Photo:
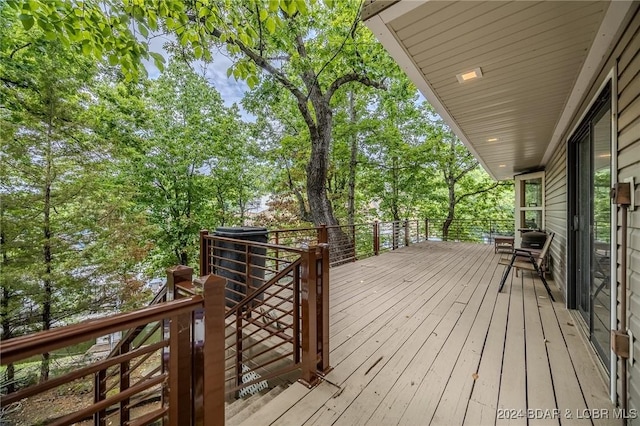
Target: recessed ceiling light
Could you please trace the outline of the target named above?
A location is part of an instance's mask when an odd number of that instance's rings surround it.
[[[498,138],[491,138],[486,140],[488,141],[486,142],[493,142],[498,141]]]
[[[499,167],[502,168],[506,167],[506,165],[504,164],[500,164]]]
[[[467,71],[457,74],[457,78],[460,83],[462,83],[482,77],[482,72],[480,67]]]

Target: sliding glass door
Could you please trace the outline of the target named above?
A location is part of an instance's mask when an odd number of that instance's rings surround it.
[[[609,193],[611,186],[611,113],[610,88],[605,88],[571,139],[570,144],[570,161],[573,167],[569,167],[571,189],[570,212],[571,229],[570,236],[571,283],[575,292],[575,306],[582,315],[589,328],[590,339],[602,359],[604,365],[609,368],[610,353],[611,299],[612,280],[610,275],[611,263],[611,204]]]

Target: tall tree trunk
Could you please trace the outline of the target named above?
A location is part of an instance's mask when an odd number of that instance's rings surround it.
[[[180,265],[188,266],[188,254],[186,250],[186,247],[183,247],[180,254],[179,258],[180,262]]]
[[[392,184],[391,210],[393,219],[392,232],[392,247],[395,251],[399,246],[400,220],[399,209],[399,172],[398,157],[393,155],[392,160],[392,179],[391,186]]]
[[[332,113],[327,104],[326,108],[316,108],[317,124],[315,131],[311,133],[311,156],[307,168],[307,192],[309,204],[309,212],[315,227],[325,223],[328,227],[328,242],[330,246],[330,261],[334,263],[352,255],[349,238],[347,234],[338,226],[339,222],[335,217],[331,203],[327,193],[326,185],[332,127]]]
[[[358,149],[358,136],[355,131],[355,127],[357,122],[357,114],[354,103],[354,96],[353,91],[349,91],[349,101],[350,123],[352,128],[351,139],[351,147],[349,168],[348,189],[348,225],[354,225],[355,219],[355,198],[356,176],[356,172]]]
[[[52,271],[52,251],[51,240],[52,236],[51,221],[50,217],[52,208],[51,203],[51,195],[53,176],[52,142],[51,141],[52,123],[49,124],[46,158],[46,175],[44,193],[43,250],[43,257],[45,270],[45,274],[43,282],[44,290],[42,306],[42,330],[48,330],[51,328],[52,316],[52,294],[53,292],[51,275]],[[50,354],[47,352],[42,354],[40,377],[41,382],[48,380],[50,367]]]
[[[5,282],[6,278],[2,276],[2,281],[0,284],[2,287],[2,295],[0,301],[0,315],[1,319],[0,324],[2,326],[3,332],[2,339],[5,340],[12,337],[12,326],[9,314],[9,302],[12,295],[7,283]],[[7,365],[4,382],[6,383],[3,389],[6,393],[11,393],[15,391],[15,368],[13,363]],[[0,233],[0,246],[2,253],[2,262],[3,268],[7,266],[9,262],[6,246],[6,236],[3,230]],[[1,209],[0,214],[4,213]]]
[[[329,157],[330,144],[332,131],[332,111],[328,108],[316,109],[316,113],[318,122],[315,131],[311,135],[311,156],[307,168],[307,192],[309,203],[311,218],[316,226],[323,224],[330,226],[337,225],[338,222],[334,215],[332,206],[328,196],[326,186]]]
[[[443,241],[448,241],[450,227],[454,219],[455,215],[456,200],[455,199],[455,182],[450,179],[448,182],[448,191],[449,193],[447,218],[443,224]]]
[[[392,182],[391,180],[392,192],[391,203],[390,207],[393,219],[393,221],[400,221],[399,208],[399,161],[397,156],[393,156],[392,159]]]

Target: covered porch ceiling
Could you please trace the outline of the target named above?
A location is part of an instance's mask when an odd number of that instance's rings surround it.
[[[363,20],[442,117],[479,160],[486,170],[496,179],[509,179],[517,174],[544,168],[600,67],[606,52],[614,38],[630,2],[603,1],[389,1],[376,0],[367,2],[363,11]],[[482,77],[462,81],[462,75],[479,68]]]

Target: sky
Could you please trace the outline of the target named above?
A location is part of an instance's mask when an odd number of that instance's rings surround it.
[[[247,121],[255,121],[255,117],[245,111],[240,103],[244,95],[249,89],[244,80],[237,81],[232,77],[227,77],[226,71],[232,64],[231,60],[221,52],[213,52],[213,62],[206,64],[202,61],[196,61],[191,64],[197,73],[204,76],[211,85],[215,87],[220,94],[226,106],[228,107],[235,103],[239,106],[242,118]],[[163,47],[166,43],[171,41],[174,37],[165,35],[160,35],[151,38],[148,42],[150,51],[162,54],[168,62],[170,56]],[[159,78],[160,72],[154,64],[152,60],[144,60],[143,63],[151,79]]]

